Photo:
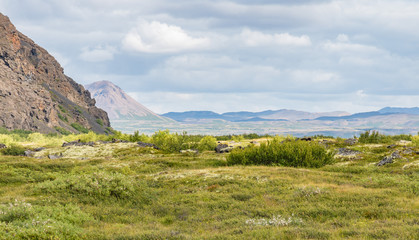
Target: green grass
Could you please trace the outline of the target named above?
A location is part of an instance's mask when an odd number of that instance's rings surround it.
[[[67,117],[62,115],[59,113],[58,112],[58,117],[63,121],[68,122],[68,118]]]
[[[96,119],[96,122],[101,126],[103,126],[104,125],[102,120],[100,119]]]
[[[71,126],[75,129],[81,133],[87,133],[90,131],[81,125],[77,123],[72,123]]]
[[[0,156],[0,239],[417,239],[419,231],[419,157],[414,153],[403,153],[405,149],[401,144],[390,150],[384,145],[357,144],[349,148],[361,151],[361,157],[356,159],[340,158],[333,163],[317,168],[253,165],[249,166],[241,165],[227,166],[228,155],[207,151],[196,154],[169,153],[164,150],[137,147],[135,143],[113,143],[88,146],[63,148],[55,144],[37,153],[34,158],[15,156]],[[378,168],[375,163],[398,149],[404,158]],[[47,158],[48,154],[62,154],[62,158],[53,161]],[[91,133],[78,136],[85,139],[100,139],[95,135]],[[337,141],[329,146],[330,151],[336,149],[341,143]],[[213,138],[208,138],[201,143],[212,144]],[[32,134],[30,139],[40,138],[41,135]],[[412,145],[413,151],[419,151],[418,147]]]

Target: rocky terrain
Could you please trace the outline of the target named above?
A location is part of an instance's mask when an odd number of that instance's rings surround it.
[[[8,17],[0,14],[0,125],[8,129],[20,129],[31,130],[45,133],[64,132],[77,132],[85,130],[91,130],[103,134],[110,125],[107,113],[95,106],[95,100],[91,98],[90,94],[84,87],[65,75],[61,66],[46,50],[36,44],[30,39],[18,31],[10,21]]]
[[[160,121],[167,122],[172,120],[162,116],[160,116],[139,103],[123,91],[122,89],[111,82],[107,81],[99,81],[85,86],[91,92],[92,96],[97,102],[97,106],[105,110],[108,114],[111,120],[143,120]]]

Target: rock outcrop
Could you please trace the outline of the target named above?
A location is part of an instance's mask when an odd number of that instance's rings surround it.
[[[9,129],[23,129],[46,133],[68,131],[78,133],[82,127],[103,134],[110,125],[107,113],[95,106],[95,100],[91,98],[90,94],[84,87],[65,75],[62,67],[50,54],[16,29],[7,17],[0,13],[0,126]]]

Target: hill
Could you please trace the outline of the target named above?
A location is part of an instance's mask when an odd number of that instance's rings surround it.
[[[46,50],[36,44],[30,39],[18,31],[6,16],[0,14],[0,125],[9,129],[23,129],[46,133],[63,132],[76,132],[91,130],[103,134],[110,125],[106,112],[96,107],[95,102],[90,96],[90,94],[84,87],[65,75],[62,67]]]
[[[314,119],[319,117],[330,116],[337,117],[346,116],[350,114],[342,111],[337,112],[315,113],[284,109],[279,110],[270,110],[259,112],[250,112],[246,111],[236,112],[229,112],[221,114],[216,113],[211,111],[198,111],[176,112],[172,112],[166,113],[162,115],[180,122],[196,122],[204,120],[213,119],[219,119],[232,122],[250,122],[255,121],[259,122],[268,121],[266,122],[275,121],[296,121],[305,119]]]
[[[106,111],[108,115],[111,120],[142,120],[165,121],[172,121],[156,114],[135,100],[127,94],[119,87],[109,81],[99,81],[85,86],[91,92],[92,96],[96,101],[98,106]]]

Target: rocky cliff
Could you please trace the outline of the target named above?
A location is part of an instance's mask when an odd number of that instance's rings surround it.
[[[95,106],[95,100],[91,98],[90,94],[84,87],[65,75],[61,66],[50,54],[16,29],[7,17],[0,13],[0,127],[5,127],[9,129],[20,129],[31,130],[45,133],[69,131],[77,133],[81,130],[87,129],[103,134],[110,125],[107,113]]]

